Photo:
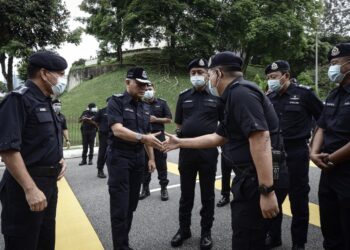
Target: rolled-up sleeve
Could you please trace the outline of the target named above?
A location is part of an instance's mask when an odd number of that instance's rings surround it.
[[[122,107],[123,107],[121,99],[113,98],[108,102],[107,111],[108,121],[108,125],[110,128],[113,124],[118,123],[123,123],[123,111]]]

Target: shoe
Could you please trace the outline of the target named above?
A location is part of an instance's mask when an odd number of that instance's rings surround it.
[[[305,250],[305,248],[304,244],[300,245],[293,243],[292,250]]]
[[[86,165],[88,163],[85,161],[81,161],[79,164],[79,166]]]
[[[98,170],[98,172],[97,177],[102,178],[106,178],[106,176],[103,171],[104,170]]]
[[[226,195],[223,195],[222,197],[217,204],[217,207],[222,207],[226,205],[230,202],[230,197]]]
[[[168,192],[166,187],[162,187],[161,190],[161,200],[163,201],[167,201],[169,198]]]
[[[88,165],[93,165],[93,164],[92,160],[89,160]]]
[[[282,245],[281,238],[274,238],[270,235],[272,234],[267,233],[265,240],[265,248],[266,250],[268,249],[272,249],[274,248]]]
[[[150,196],[150,192],[149,187],[148,185],[143,185],[142,190],[139,196],[139,200],[142,200],[149,196]]]
[[[210,234],[208,235],[201,236],[200,243],[200,249],[203,250],[207,250],[212,248],[213,244],[213,242]]]
[[[173,247],[177,247],[182,245],[184,241],[192,236],[190,230],[184,230],[186,231],[180,230],[178,230],[178,231],[173,237],[171,241],[171,246]]]

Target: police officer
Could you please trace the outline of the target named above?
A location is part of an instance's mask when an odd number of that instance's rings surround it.
[[[42,51],[32,54],[29,58],[27,74],[29,79],[24,85],[11,92],[0,105],[0,154],[6,168],[0,184],[0,195],[2,206],[2,232],[4,236],[5,249],[18,250],[33,250],[40,249],[53,250],[55,246],[55,223],[57,199],[57,180],[63,177],[66,167],[63,157],[62,142],[62,134],[60,122],[52,109],[52,102],[51,95],[59,95],[64,91],[66,83],[63,77],[67,64],[66,60],[54,52]]]
[[[113,133],[110,134],[111,145],[108,149],[107,156],[107,165],[109,176],[108,180],[110,199],[110,206],[112,234],[114,250],[122,250],[131,249],[129,246],[129,232],[131,228],[133,213],[136,209],[138,203],[141,183],[145,162],[145,148],[149,157],[148,167],[151,172],[155,167],[154,155],[152,147],[162,149],[162,143],[155,137],[161,133],[151,134],[147,134],[151,131],[150,120],[150,110],[148,105],[141,100],[149,83],[146,72],[143,68],[137,67],[128,70],[126,80],[126,91],[122,94],[114,95],[110,100],[107,107],[108,123]]]
[[[82,160],[79,164],[80,166],[82,165],[86,165],[87,163],[87,158],[88,148],[89,150],[89,160],[88,165],[92,165],[93,164],[92,159],[93,161],[94,148],[95,136],[96,138],[97,125],[94,121],[94,116],[96,115],[97,109],[96,104],[94,103],[90,103],[89,105],[88,103],[88,108],[82,114],[79,119],[79,121],[81,124],[81,131],[83,148],[82,155]]]
[[[197,149],[180,149],[179,160],[179,166],[181,189],[181,194],[179,212],[179,218],[180,228],[171,241],[171,246],[176,247],[182,245],[183,241],[191,236],[190,226],[191,224],[191,212],[193,207],[197,172],[199,176],[202,206],[201,213],[201,236],[200,245],[201,249],[210,249],[212,245],[211,230],[214,218],[215,195],[214,190],[215,178],[218,152],[216,147],[201,150]],[[214,132],[216,130],[218,122],[223,118],[223,107],[219,98],[212,95],[207,87],[208,77],[207,60],[199,58],[191,61],[188,66],[191,82],[193,87],[182,92],[179,96],[176,109],[175,122],[177,126],[177,133],[179,137],[190,138]]]
[[[56,99],[52,101],[53,110],[54,110],[57,116],[60,121],[62,127],[63,137],[64,137],[67,149],[69,149],[71,145],[70,142],[69,138],[69,134],[66,120],[65,116],[61,113],[62,104],[60,100],[61,99]]]
[[[226,143],[230,154],[226,156],[235,170],[236,175],[232,183],[232,191],[234,198],[231,204],[233,234],[232,239],[232,249],[264,249],[266,218],[273,218],[279,213],[278,206],[273,186],[271,143],[269,130],[278,134],[278,118],[269,100],[254,83],[244,80],[242,76],[242,59],[229,51],[218,53],[210,58],[209,65],[210,92],[215,95],[220,95],[225,105],[225,117],[215,133],[188,139],[180,138],[167,134],[169,138],[165,144],[166,151],[179,147],[184,148],[208,148],[222,145]]]
[[[222,207],[226,205],[230,202],[230,192],[231,186],[230,188],[231,176],[232,168],[225,158],[224,159],[225,155],[229,154],[229,152],[228,152],[221,154],[221,164],[222,182],[222,186],[221,193],[222,197],[221,198],[217,204],[217,207]],[[223,152],[227,150],[227,146],[226,148],[224,144],[222,147],[222,150]]]
[[[328,52],[328,59],[330,63],[328,74],[330,81],[340,84],[333,90],[332,90],[326,99],[325,106],[317,123],[318,129],[314,137],[311,152],[311,159],[322,171],[318,190],[320,214],[321,228],[324,239],[323,245],[325,249],[350,249],[350,143],[350,47],[350,43],[339,43]]]
[[[104,173],[104,167],[106,160],[106,155],[108,143],[107,144],[109,131],[108,123],[107,110],[107,106],[99,110],[98,110],[98,111],[94,117],[94,120],[98,126],[99,146],[98,154],[97,167],[98,170],[97,177],[102,178],[106,178],[106,176]],[[110,97],[106,99],[107,104],[110,98]]]
[[[152,83],[149,83],[143,99],[143,100],[150,105],[151,113],[150,120],[152,127],[152,133],[162,132],[156,137],[161,141],[165,141],[164,130],[164,124],[171,123],[172,115],[165,99],[157,98],[155,96],[155,91],[154,87]],[[160,150],[154,149],[154,153],[159,182],[161,189],[161,200],[165,201],[169,199],[167,188],[169,181],[167,178],[167,164],[166,160],[168,155]],[[151,180],[151,174],[148,170],[148,167],[146,167],[143,177],[143,184],[141,193],[139,198],[141,200],[145,198],[150,195],[149,184]],[[148,162],[148,158],[146,154],[146,162]]]
[[[272,63],[266,67],[265,71],[268,81],[270,92],[268,96],[272,103],[280,120],[280,127],[282,134],[287,157],[286,161],[289,174],[289,190],[288,190],[292,214],[292,222],[291,231],[292,235],[293,249],[304,249],[304,245],[307,241],[308,221],[309,221],[308,194],[310,190],[308,174],[309,168],[309,155],[308,140],[310,137],[313,119],[317,120],[321,113],[323,106],[322,102],[318,99],[311,89],[300,85],[292,84],[290,80],[290,67],[287,61],[279,60]],[[269,248],[281,245],[281,232],[282,214],[280,214],[273,223],[267,240],[267,244]],[[283,203],[286,193],[280,197],[280,204]],[[285,189],[288,185],[278,187]]]

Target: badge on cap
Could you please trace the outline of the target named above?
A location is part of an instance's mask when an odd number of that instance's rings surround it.
[[[338,47],[333,47],[333,48],[331,52],[331,56],[336,56],[340,54],[340,49],[339,51]]]
[[[143,71],[142,73],[142,77],[145,78],[147,78],[147,74],[146,71]]]
[[[278,66],[275,62],[271,64],[271,69],[273,70],[277,70],[278,68]]]
[[[204,67],[205,65],[204,61],[201,59],[200,58],[199,65],[200,66]]]

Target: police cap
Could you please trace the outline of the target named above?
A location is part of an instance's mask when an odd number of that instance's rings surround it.
[[[189,71],[193,68],[202,68],[207,69],[208,67],[208,61],[206,59],[200,58],[195,58],[197,59],[193,59],[188,65],[187,68]]]
[[[283,71],[290,71],[290,66],[288,62],[284,60],[277,60],[270,64],[265,68],[265,73],[266,75],[272,72]]]
[[[133,67],[128,70],[126,78],[129,79],[133,79],[140,83],[148,84],[151,83],[149,79],[148,80],[147,72],[141,67]]]
[[[50,71],[62,71],[66,69],[68,65],[67,66],[67,61],[62,57],[56,53],[49,51],[40,51],[33,54],[29,57],[29,64],[33,65],[37,67],[46,69]]]
[[[241,71],[242,70],[243,60],[238,56],[234,53],[230,51],[226,51],[224,52],[220,52],[212,56],[209,60],[208,66],[209,68],[213,68],[219,66],[229,66],[233,69],[239,71]]]
[[[89,103],[88,106],[89,109],[96,107],[96,104],[94,103]]]
[[[335,58],[342,57],[350,56],[350,43],[340,43],[336,45],[328,52],[328,58],[329,62],[333,59]]]

